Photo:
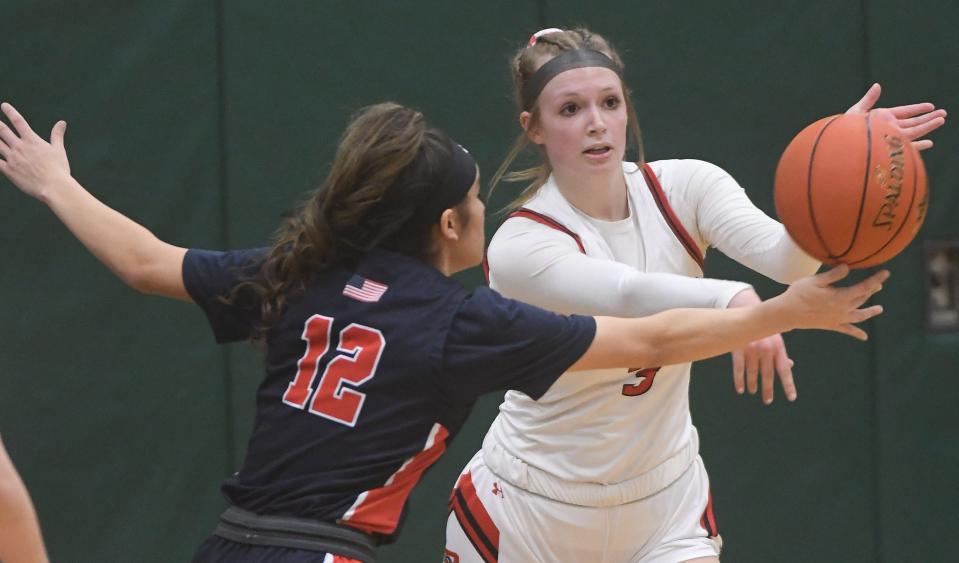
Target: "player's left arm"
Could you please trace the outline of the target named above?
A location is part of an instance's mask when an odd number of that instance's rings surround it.
[[[72,177],[64,143],[66,123],[61,120],[54,125],[48,142],[34,132],[22,115],[7,102],[0,107],[12,125],[13,130],[0,120],[0,171],[22,191],[46,204],[89,251],[108,267],[123,281],[138,291],[190,301],[182,276],[182,265],[186,249],[165,243],[144,227],[99,201]]]
[[[938,108],[930,102],[917,103],[886,108],[873,108],[881,95],[881,85],[875,82],[867,91],[860,100],[847,110],[845,114],[864,114],[872,111],[876,117],[893,124],[902,131],[903,135],[912,141],[913,146],[920,151],[933,147],[933,140],[923,138],[945,124],[947,113],[946,109]]]
[[[6,563],[39,563],[48,561],[34,507],[24,484],[0,441],[0,560]]]
[[[781,283],[791,283],[818,270],[821,263],[808,255],[789,237],[783,226],[754,205],[740,185],[720,167],[699,160],[681,160],[662,163],[662,180],[670,201],[683,222],[704,244],[713,246],[742,264]],[[755,394],[761,389],[763,402],[769,405],[774,399],[774,384],[777,373],[785,395],[790,402],[798,398],[792,371],[793,364],[781,335],[773,334],[732,352],[734,386],[737,392]],[[726,305],[731,308],[754,305],[761,301],[755,290],[741,291]]]

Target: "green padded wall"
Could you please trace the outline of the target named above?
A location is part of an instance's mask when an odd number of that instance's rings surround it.
[[[4,179],[0,193],[5,259],[0,331],[0,430],[34,497],[53,561],[184,561],[208,531],[221,502],[215,484],[229,468],[226,456],[222,353],[213,346],[201,314],[191,306],[135,295],[92,258],[42,205],[18,194]],[[212,6],[182,0],[160,4],[113,1],[74,3],[6,2],[0,22],[2,98],[17,105],[44,135],[59,117],[68,120],[67,143],[75,176],[108,204],[124,211],[173,243],[218,246],[221,219],[218,175],[215,13]]]
[[[362,105],[388,99],[413,105],[471,149],[489,179],[518,129],[509,89],[508,58],[532,31],[547,26],[585,25],[609,37],[622,53],[643,126],[648,158],[702,158],[730,170],[760,207],[774,216],[770,186],[778,156],[794,133],[818,117],[845,110],[873,80],[883,82],[886,105],[927,99],[959,108],[958,48],[952,28],[959,8],[943,0],[923,4],[927,19],[890,0],[750,2],[633,2],[546,0],[475,2],[251,2],[11,2],[0,19],[0,97],[14,103],[45,133],[58,117],[70,121],[67,142],[75,175],[96,195],[176,245],[218,248],[265,244],[284,211],[322,178],[348,116]],[[91,258],[43,206],[23,197],[2,181],[0,199],[7,264],[0,282],[6,296],[0,336],[0,431],[33,494],[54,561],[179,561],[188,559],[224,506],[217,486],[242,460],[262,364],[251,345],[214,346],[201,314],[190,306],[136,295]],[[927,335],[923,330],[921,240],[890,264],[894,274],[882,299],[888,313],[870,326],[873,339],[866,345],[838,335],[797,333],[785,337],[796,364],[800,400],[764,408],[756,398],[735,395],[727,356],[696,365],[691,400],[729,561],[948,561],[947,541],[959,448],[955,440],[957,389],[951,383],[959,365],[959,334]],[[450,485],[477,448],[498,404],[497,396],[482,400],[461,434],[411,497],[411,513],[399,542],[382,550],[382,562],[439,561]],[[933,203],[920,240],[959,238],[952,214],[959,204],[955,150],[959,135],[950,123],[926,158]],[[712,251],[707,274],[747,280],[768,297],[781,287]],[[515,186],[504,185],[493,199],[491,211],[503,205]],[[461,277],[470,286],[482,281],[475,270]]]

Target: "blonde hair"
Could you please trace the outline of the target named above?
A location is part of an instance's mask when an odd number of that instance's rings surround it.
[[[582,27],[569,30],[549,32],[538,36],[534,42],[519,49],[511,60],[514,94],[518,108],[523,111],[522,91],[525,85],[539,68],[551,59],[567,51],[578,49],[592,49],[605,53],[622,71],[623,67],[622,60],[606,39]],[[510,169],[517,158],[530,144],[525,131],[519,134],[506,157],[493,176],[490,183],[490,195],[501,180],[509,182],[531,182],[516,198],[507,205],[505,211],[517,208],[530,199],[547,180],[552,171],[551,165],[541,152],[541,163],[532,167],[514,171]],[[631,99],[631,94],[626,84],[622,83],[630,132],[637,147],[637,163],[641,166],[645,163],[642,137],[637,114]],[[539,105],[536,101],[529,110],[531,114],[529,127],[534,126],[539,118]]]

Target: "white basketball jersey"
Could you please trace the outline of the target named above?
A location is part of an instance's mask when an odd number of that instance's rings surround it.
[[[509,391],[487,435],[483,448],[500,448],[525,463],[567,481],[615,484],[649,473],[678,456],[693,460],[699,447],[689,412],[688,397],[690,363],[668,366],[633,366],[626,368],[564,373],[537,402],[520,392]],[[671,209],[682,202],[681,194],[672,194],[668,172],[664,176],[663,163],[652,163],[644,170],[631,163],[623,163],[629,197],[630,218],[615,222],[601,222],[573,209],[580,217],[576,220],[555,200],[558,190],[550,180],[519,214],[508,219],[511,229],[568,229],[570,236],[581,237],[580,247],[585,254],[605,243],[611,259],[647,273],[670,273],[702,278],[702,254],[706,246],[695,227],[695,211]],[[490,286],[508,297],[514,296],[510,286],[498,282],[495,269],[490,271]],[[541,305],[526,292],[522,298],[534,305]],[[498,233],[490,243],[491,253],[497,244]],[[591,292],[587,281],[580,291]],[[583,272],[586,281],[591,273]]]

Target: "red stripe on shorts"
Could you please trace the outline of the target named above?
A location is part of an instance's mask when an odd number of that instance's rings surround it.
[[[709,537],[715,537],[719,535],[714,515],[711,489],[708,493],[708,498],[706,507],[701,517],[700,524],[706,530]]]
[[[459,523],[469,540],[485,563],[496,563],[498,556],[499,531],[477,494],[471,478],[471,474],[467,472],[461,476],[454,491],[451,501],[451,509],[455,514]]]

